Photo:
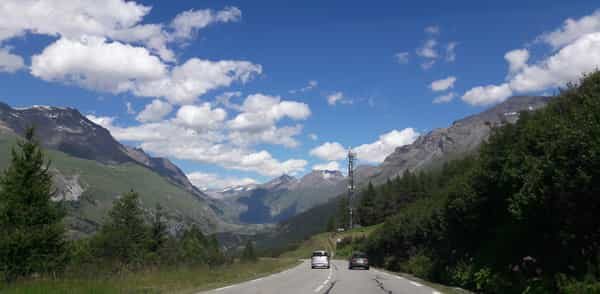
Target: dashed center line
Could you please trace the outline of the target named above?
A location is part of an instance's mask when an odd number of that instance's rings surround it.
[[[313,291],[316,293],[317,292],[320,292],[329,282],[331,278],[332,274],[332,269],[330,269],[329,272],[327,279]]]

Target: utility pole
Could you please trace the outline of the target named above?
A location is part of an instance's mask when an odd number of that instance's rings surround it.
[[[354,164],[356,157],[356,153],[353,152],[352,149],[349,149],[348,154],[348,182],[349,180],[348,189],[348,199],[349,221],[349,229],[352,229],[354,225],[353,214],[353,196],[355,188],[354,179]]]

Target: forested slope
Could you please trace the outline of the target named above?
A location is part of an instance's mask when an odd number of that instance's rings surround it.
[[[422,277],[487,293],[599,293],[600,231],[600,104],[600,72],[586,76],[578,85],[569,85],[546,108],[531,112],[522,112],[517,123],[494,128],[491,136],[476,154],[452,163],[437,171],[415,175],[407,173],[401,178],[376,188],[372,187],[363,192],[359,210],[364,224],[386,221],[384,225],[362,244],[375,264],[389,269],[407,271]]]

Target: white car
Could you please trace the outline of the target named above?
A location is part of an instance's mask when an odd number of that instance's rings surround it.
[[[326,251],[322,250],[318,250],[313,252],[311,259],[311,267],[312,269],[319,268],[325,268],[329,269],[330,267],[329,253]]]

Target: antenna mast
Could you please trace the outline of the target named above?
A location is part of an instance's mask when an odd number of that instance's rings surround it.
[[[348,182],[349,180],[348,189],[348,199],[349,221],[349,229],[352,229],[354,225],[353,216],[353,196],[355,188],[354,179],[354,163],[356,159],[356,153],[353,152],[351,148],[350,148],[348,152]]]

